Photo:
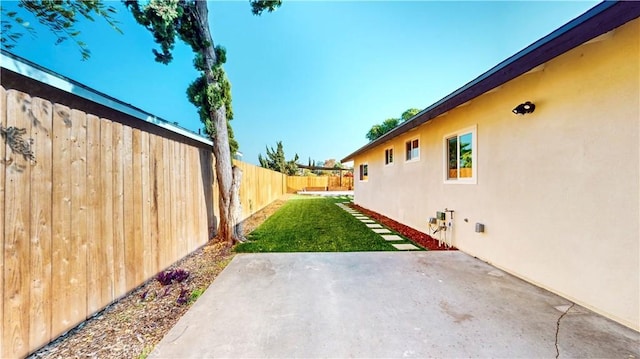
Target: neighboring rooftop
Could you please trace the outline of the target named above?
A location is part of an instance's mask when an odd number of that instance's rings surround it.
[[[498,64],[475,79],[420,112],[396,128],[364,146],[342,159],[342,163],[354,160],[356,156],[373,148],[391,139],[423,124],[493,89],[582,44],[614,29],[640,16],[640,2],[624,1],[605,1],[595,6],[583,14]]]
[[[127,115],[134,118],[197,142],[211,146],[212,142],[207,138],[186,129],[174,122],[173,123],[80,83],[36,64],[30,61],[4,50],[0,50],[0,59],[1,77],[3,86],[19,90],[28,93],[32,96],[43,97],[62,104],[71,105],[63,100],[74,99],[73,105],[79,105],[81,110],[100,116],[108,117],[104,109],[110,109]],[[53,89],[61,91],[64,95],[55,95]]]

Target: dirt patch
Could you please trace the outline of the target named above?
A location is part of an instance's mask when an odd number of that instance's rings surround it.
[[[402,224],[378,213],[364,208],[354,204],[349,204],[350,207],[357,210],[389,228],[404,236],[412,241],[429,250],[457,250],[455,247],[447,248],[443,245],[439,247],[438,241],[429,235]]]
[[[119,300],[33,354],[29,358],[145,358],[211,283],[233,258],[233,253],[227,248],[212,241],[170,267],[168,270],[182,269],[188,272],[189,276],[181,282],[175,282],[164,286],[154,277]],[[291,196],[284,196],[266,207],[243,222],[243,232],[245,236],[255,229],[286,202]]]

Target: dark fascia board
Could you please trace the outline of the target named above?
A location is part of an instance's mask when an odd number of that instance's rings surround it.
[[[582,44],[594,38],[610,31],[640,16],[640,2],[630,1],[605,1],[595,6],[588,11],[495,66],[478,77],[417,114],[399,126],[377,139],[369,143],[342,159],[342,163],[352,161],[356,156],[369,150],[391,139],[407,132],[477,97]]]
[[[336,171],[338,170],[343,171],[351,171],[354,169],[352,168],[339,168],[329,167],[315,166],[311,166],[299,164],[296,164],[296,166],[303,169],[316,170]]]
[[[205,145],[212,146],[212,142],[206,138],[143,110],[59,74],[9,52],[4,50],[0,50],[0,66],[3,71],[9,71],[22,78],[35,84],[41,84],[48,88],[52,88],[62,92],[71,97],[75,97],[90,102],[94,103],[101,107],[125,114],[128,117],[143,121],[145,122],[136,127],[146,128],[150,125],[159,127],[168,132],[187,138],[191,141]],[[25,88],[18,89],[27,92]]]

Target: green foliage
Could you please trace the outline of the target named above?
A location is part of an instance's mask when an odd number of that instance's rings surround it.
[[[255,15],[261,15],[265,11],[272,12],[282,5],[282,0],[249,0],[252,8],[252,13]]]
[[[400,120],[401,122],[405,122],[420,112],[421,110],[415,108],[411,108],[402,113]]]
[[[264,157],[260,154],[258,159],[261,167],[266,168],[289,175],[295,175],[298,170],[297,162],[299,157],[296,153],[292,160],[286,161],[282,143],[283,142],[279,141],[277,143],[276,149],[266,147],[266,156]]]
[[[192,304],[193,303],[204,293],[205,289],[203,288],[197,288],[192,291],[189,297],[188,304]]]
[[[111,16],[117,12],[114,7],[105,5],[102,0],[59,0],[55,1],[49,0],[32,1],[28,0],[19,0],[18,7],[26,12],[22,15],[17,12],[1,9],[2,18],[0,22],[2,30],[0,37],[0,42],[3,48],[12,49],[23,35],[25,31],[35,36],[36,32],[24,15],[32,17],[48,29],[57,37],[56,45],[69,39],[75,42],[80,49],[83,61],[90,57],[90,51],[85,43],[79,39],[80,31],[76,29],[76,23],[82,19],[94,21],[94,16],[101,17],[115,30],[122,33],[118,26],[118,22]]]
[[[137,357],[139,359],[147,359],[148,357],[152,352],[154,348],[153,346],[145,346],[142,351]]]
[[[415,108],[410,108],[402,113],[401,118],[391,118],[387,119],[380,124],[376,124],[370,129],[366,135],[366,137],[370,142],[380,137],[389,132],[402,123],[408,120],[421,111]]]
[[[175,0],[150,0],[146,6],[140,6],[139,1],[125,1],[125,5],[130,9],[136,21],[153,33],[154,41],[160,46],[160,50],[152,49],[156,61],[166,65],[173,60],[172,53],[177,37],[191,47],[195,54],[193,65],[202,74],[190,84],[186,91],[189,101],[196,106],[200,119],[204,126],[205,133],[212,139],[215,134],[215,127],[212,121],[211,112],[224,107],[226,115],[230,151],[232,156],[238,151],[239,145],[234,136],[232,128],[229,122],[234,117],[232,106],[231,85],[222,66],[226,61],[226,48],[219,46],[214,47],[215,63],[213,68],[207,69],[201,50],[211,44],[199,37],[195,28],[198,24],[195,14],[195,1]],[[212,82],[208,82],[207,76],[211,77]]]
[[[400,120],[396,118],[388,118],[381,124],[374,125],[369,131],[366,136],[370,141],[372,141],[378,138],[395,128],[400,122]]]
[[[153,49],[156,61],[166,64],[170,63],[173,57],[171,52],[175,45],[175,39],[178,37],[191,46],[195,53],[200,52],[200,48],[194,48],[193,39],[194,34],[191,28],[195,23],[192,12],[195,5],[186,1],[178,0],[151,0],[145,6],[141,7],[138,1],[130,1],[128,0],[123,2],[134,16],[135,20],[149,30],[153,35],[155,42],[160,45],[160,51]]]

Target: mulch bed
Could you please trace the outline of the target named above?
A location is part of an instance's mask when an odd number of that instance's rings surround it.
[[[389,218],[378,213],[364,208],[360,206],[350,203],[349,206],[354,209],[357,210],[389,228],[404,236],[419,245],[429,250],[458,250],[454,247],[447,248],[443,245],[439,247],[438,241],[429,235],[414,229]]]

